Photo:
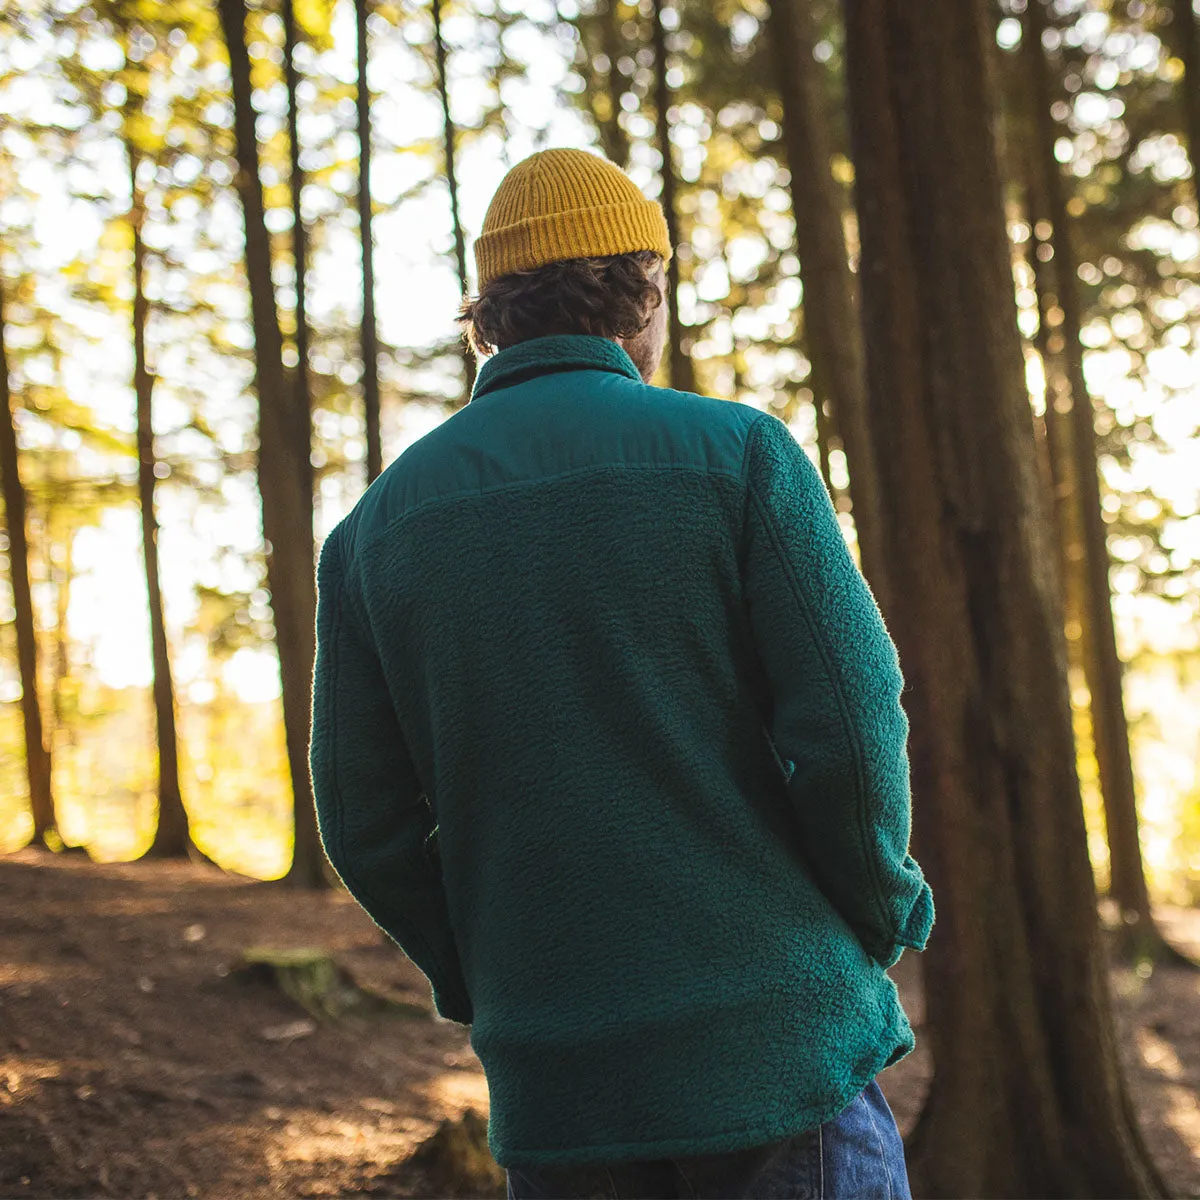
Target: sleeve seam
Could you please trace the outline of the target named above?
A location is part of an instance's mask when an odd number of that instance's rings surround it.
[[[844,692],[832,663],[828,646],[812,613],[811,607],[791,562],[783,551],[775,522],[751,477],[748,491],[768,533],[772,546],[783,567],[798,605],[821,658],[822,664],[835,696],[844,731],[851,749],[854,766],[856,824],[872,889],[872,899],[884,930],[891,931],[892,923],[888,918],[885,900],[866,836],[862,747],[849,714]]]
[[[772,415],[764,413],[757,417],[750,423],[747,434],[739,476],[742,483],[749,489],[751,481],[751,474],[750,467],[752,451],[757,442],[759,430]]]

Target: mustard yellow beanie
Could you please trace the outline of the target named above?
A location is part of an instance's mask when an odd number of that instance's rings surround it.
[[[558,148],[540,151],[518,163],[505,176],[490,203],[474,251],[480,288],[496,277],[566,259],[652,250],[668,261],[671,251],[665,216],[659,202],[647,199],[636,185],[618,166],[592,153],[575,149]]]

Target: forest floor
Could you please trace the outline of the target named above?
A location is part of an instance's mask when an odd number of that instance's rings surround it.
[[[448,1117],[487,1112],[487,1087],[466,1028],[433,1016],[424,979],[343,893],[298,894],[278,884],[249,881],[198,866],[151,863],[95,865],[80,855],[50,856],[27,850],[0,860],[0,1197],[223,1197],[445,1196],[407,1156]],[[1160,967],[1146,980],[1125,969],[1111,973],[1127,1073],[1147,1143],[1176,1197],[1200,1197],[1200,974]],[[244,950],[258,946],[326,949],[363,984],[424,1006],[430,1014],[314,1021],[294,1002],[273,988],[238,982],[233,968]],[[929,1071],[921,1039],[919,956],[907,954],[893,971],[918,1036],[918,1049],[879,1078],[903,1132],[915,1121]],[[1177,946],[1200,958],[1200,910],[1162,909],[1160,923]]]

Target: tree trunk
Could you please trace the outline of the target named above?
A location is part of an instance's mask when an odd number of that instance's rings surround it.
[[[45,741],[41,709],[38,701],[37,644],[30,583],[25,492],[20,479],[17,435],[4,335],[5,325],[3,284],[0,280],[0,397],[3,401],[3,411],[0,415],[0,484],[3,488],[9,548],[10,576],[14,602],[19,674],[22,688],[22,710],[30,802],[34,826],[33,843],[47,848],[47,835],[57,835],[56,817],[52,794],[50,754]]]
[[[298,413],[294,395],[287,387],[282,365],[282,343],[271,276],[270,249],[264,214],[248,54],[245,46],[245,0],[218,0],[218,9],[230,60],[238,170],[237,181],[245,225],[245,255],[255,346],[255,385],[258,396],[258,473],[268,580],[275,623],[288,758],[294,798],[295,842],[293,861],[287,877],[295,886],[318,887],[327,883],[312,796],[308,760],[312,674],[315,644],[315,595],[313,517],[310,458],[311,428],[306,413]]]
[[[285,39],[284,60],[290,155],[290,187],[293,215],[292,240],[296,298],[295,319],[295,344],[297,363],[292,379],[297,423],[303,432],[298,435],[298,446],[302,437],[306,451],[301,462],[302,484],[311,496],[314,490],[311,462],[311,431],[312,411],[309,364],[310,333],[307,319],[306,290],[308,262],[307,232],[302,215],[302,192],[305,180],[300,161],[301,153],[298,130],[298,73],[295,66],[297,32],[292,0],[282,0],[282,18]]]
[[[461,294],[465,297],[469,291],[468,274],[464,233],[459,210],[455,147],[456,130],[450,114],[447,67],[447,53],[441,25],[442,0],[431,0],[437,73],[437,83],[443,118],[445,164],[455,245],[455,256]],[[461,355],[464,367],[464,392],[462,403],[468,402],[474,386],[476,367],[474,355],[464,339],[461,345]]]
[[[988,13],[982,0],[935,6],[896,0],[846,0],[847,65],[862,247],[861,269],[869,412],[881,488],[882,537],[889,587],[888,619],[905,669],[914,793],[914,842],[938,901],[938,925],[923,957],[933,1081],[908,1149],[914,1194],[930,1196],[1157,1196],[1166,1191],[1145,1150],[1120,1071],[1074,757],[1058,586],[1037,474],[992,124]]]
[[[132,200],[130,216],[133,238],[133,335],[138,457],[138,488],[152,645],[153,689],[159,770],[158,789],[158,816],[155,836],[146,856],[154,858],[183,858],[188,856],[190,839],[188,818],[181,797],[174,697],[160,580],[157,540],[158,532],[154,500],[156,481],[151,399],[154,379],[147,367],[145,341],[149,305],[144,290],[144,245],[141,237],[145,203],[137,181],[138,154],[132,144],[127,144]]]
[[[856,290],[845,247],[841,198],[831,172],[830,124],[819,69],[813,54],[815,39],[809,0],[773,0],[768,36],[775,53],[778,83],[784,111],[783,128],[804,294],[803,309],[808,350],[812,361],[819,432],[837,430],[847,459],[852,507],[864,571],[881,605],[887,596],[880,537],[878,479],[867,422],[865,369]],[[822,408],[823,401],[833,410],[827,415]]]
[[[657,141],[662,161],[661,172],[662,188],[660,199],[666,218],[669,241],[673,252],[666,266],[668,315],[668,357],[669,387],[692,393],[696,387],[692,363],[684,339],[678,304],[680,234],[676,202],[676,177],[670,133],[670,89],[667,78],[668,68],[665,29],[662,22],[663,0],[653,0],[652,40],[655,59],[655,98]]]
[[[1155,926],[1141,857],[1134,777],[1122,693],[1122,664],[1117,650],[1109,577],[1110,564],[1099,483],[1093,405],[1084,377],[1076,263],[1060,169],[1053,153],[1056,135],[1042,35],[1047,23],[1041,0],[1029,0],[1023,49],[1028,71],[1041,190],[1052,231],[1049,242],[1058,308],[1061,312],[1062,361],[1070,395],[1070,469],[1068,503],[1074,506],[1079,536],[1081,659],[1090,695],[1093,737],[1106,818],[1111,874],[1109,893],[1120,909],[1122,924],[1121,951],[1127,956],[1173,957]]]
[[[382,472],[381,416],[378,371],[378,342],[375,310],[372,217],[370,186],[372,132],[368,78],[369,51],[368,30],[369,0],[355,0],[358,69],[356,97],[357,127],[360,154],[357,198],[362,259],[362,301],[361,350],[363,362],[363,391],[366,434],[366,480],[369,485]]]
[[[1184,65],[1184,74],[1179,86],[1184,105],[1188,155],[1193,169],[1192,186],[1200,205],[1200,25],[1194,11],[1192,0],[1172,0],[1173,29],[1171,38]]]
[[[1083,543],[1071,446],[1070,388],[1063,367],[1064,341],[1054,275],[1053,251],[1036,147],[1028,135],[1024,140],[1029,153],[1025,166],[1026,211],[1031,230],[1029,261],[1033,271],[1038,315],[1034,344],[1041,359],[1045,381],[1044,415],[1034,423],[1038,436],[1039,467],[1045,495],[1049,498],[1053,522],[1053,540],[1056,548],[1068,667],[1083,670],[1081,647],[1083,574],[1082,569]],[[1095,731],[1089,718],[1089,736],[1094,744]],[[1081,749],[1077,739],[1076,756]]]
[[[51,715],[50,727],[44,733],[45,741],[50,750],[52,763],[62,744],[71,737],[64,702],[64,685],[70,675],[70,661],[67,621],[73,572],[73,562],[71,533],[68,529],[63,539],[63,561],[54,568],[56,617],[52,656]]]
[[[630,139],[620,123],[619,116],[621,109],[620,100],[623,87],[617,63],[624,52],[619,22],[618,8],[619,0],[601,0],[599,15],[604,57],[608,60],[607,85],[609,109],[606,119],[600,123],[601,143],[607,157],[624,170],[628,164],[630,149]]]

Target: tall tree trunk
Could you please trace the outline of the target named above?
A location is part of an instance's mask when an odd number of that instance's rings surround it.
[[[1062,316],[1062,361],[1071,397],[1069,450],[1071,457],[1069,502],[1074,505],[1081,541],[1081,659],[1090,695],[1093,737],[1106,818],[1111,871],[1110,894],[1119,907],[1122,919],[1121,951],[1127,956],[1148,955],[1174,957],[1155,927],[1145,878],[1139,838],[1135,786],[1122,692],[1122,665],[1117,649],[1109,578],[1110,564],[1099,482],[1093,405],[1084,377],[1076,262],[1060,169],[1053,152],[1057,133],[1051,110],[1050,85],[1042,38],[1047,22],[1041,0],[1030,0],[1026,13],[1025,57],[1028,70],[1041,189],[1050,226],[1055,293]]]
[[[1193,170],[1192,185],[1198,203],[1200,203],[1200,24],[1195,13],[1192,0],[1172,0],[1172,38],[1184,67],[1184,74],[1180,84],[1180,93],[1183,99],[1188,143],[1188,154]]]
[[[299,434],[308,450],[300,464],[303,485],[313,495],[313,476],[311,462],[311,431],[312,411],[309,363],[310,332],[307,317],[306,293],[307,287],[308,251],[307,233],[302,214],[302,193],[305,180],[300,161],[301,153],[298,130],[298,74],[295,64],[295,52],[298,38],[292,0],[282,0],[282,19],[285,40],[284,59],[290,158],[290,187],[293,215],[292,238],[296,301],[295,316],[295,344],[297,364],[292,377],[296,418],[304,433]]]
[[[357,48],[357,76],[356,105],[359,148],[359,175],[357,199],[362,261],[362,317],[360,337],[363,363],[363,392],[366,435],[366,472],[368,486],[382,472],[381,417],[378,366],[378,340],[376,323],[374,285],[374,246],[372,228],[372,205],[370,187],[372,130],[368,79],[369,51],[368,28],[369,0],[355,0]]]
[[[144,201],[137,179],[138,154],[131,143],[127,145],[132,200],[130,219],[133,237],[133,332],[138,461],[138,488],[152,646],[153,690],[159,770],[158,787],[158,817],[155,835],[146,856],[154,858],[183,858],[188,856],[190,840],[189,824],[180,789],[174,696],[162,598],[157,544],[158,528],[155,510],[155,457],[152,418],[152,392],[154,379],[147,367],[145,341],[149,305],[144,290],[144,244],[142,238]]]
[[[22,707],[28,784],[34,826],[33,843],[48,847],[47,835],[57,835],[56,817],[52,794],[50,753],[46,744],[38,695],[37,644],[30,583],[25,492],[20,479],[17,435],[5,344],[5,324],[3,284],[0,280],[0,397],[3,401],[3,411],[0,415],[0,484],[3,488],[9,548],[10,576],[14,602],[19,674],[22,688]]]
[[[71,585],[73,581],[72,541],[69,530],[63,540],[63,561],[54,569],[56,617],[53,646],[50,727],[44,735],[53,763],[63,740],[70,736],[64,700],[64,685],[70,674],[70,662],[68,628],[68,616]]]
[[[321,887],[327,882],[312,796],[308,760],[312,674],[315,648],[315,597],[313,511],[310,458],[311,427],[307,412],[299,413],[293,392],[287,388],[282,363],[282,342],[272,284],[269,241],[265,223],[248,54],[245,46],[245,0],[218,0],[218,10],[230,60],[238,172],[237,181],[245,225],[245,258],[255,344],[255,385],[258,396],[258,474],[268,579],[275,624],[288,758],[294,799],[295,841],[293,860],[287,879],[296,886]]]
[[[844,446],[850,478],[850,491],[863,568],[881,605],[887,597],[880,537],[878,477],[867,422],[865,369],[856,290],[845,247],[841,198],[831,171],[830,121],[818,66],[813,55],[815,36],[809,0],[773,0],[768,35],[776,57],[777,79],[783,106],[783,138],[787,156],[804,295],[803,308],[808,349],[814,365],[818,431],[834,426]],[[827,416],[821,407],[824,401],[833,411]]]
[[[655,98],[657,141],[662,161],[661,172],[662,188],[660,199],[666,218],[669,239],[673,252],[666,266],[668,315],[668,359],[669,387],[689,392],[695,391],[695,380],[692,363],[684,342],[684,334],[678,304],[680,235],[676,199],[677,182],[670,133],[670,88],[667,77],[668,69],[665,29],[662,20],[663,0],[653,0],[652,40],[655,59]]]
[[[1058,559],[1061,594],[1066,622],[1079,621],[1078,560],[1082,553],[1082,540],[1077,527],[1077,509],[1073,502],[1074,488],[1071,476],[1070,419],[1063,402],[1068,396],[1068,385],[1061,368],[1063,343],[1061,329],[1052,329],[1051,315],[1057,303],[1052,265],[1046,255],[1054,250],[1036,231],[1049,228],[1045,216],[1045,201],[1038,180],[1041,171],[1035,162],[1027,165],[1026,207],[1034,252],[1030,257],[1037,302],[1038,322],[1034,343],[1042,362],[1045,379],[1045,409],[1039,433],[1039,462],[1046,492],[1050,498]]]
[[[620,123],[622,83],[617,63],[624,53],[618,8],[620,0],[600,0],[599,16],[601,27],[603,53],[609,64],[607,74],[608,114],[600,124],[601,141],[606,157],[623,169],[628,165],[630,149],[630,139]]]
[[[1081,645],[1083,574],[1082,570],[1083,544],[1071,446],[1070,386],[1063,369],[1064,341],[1052,259],[1053,248],[1036,151],[1028,137],[1024,140],[1030,153],[1026,165],[1026,209],[1030,227],[1033,252],[1029,257],[1034,276],[1038,318],[1034,344],[1042,363],[1045,382],[1044,414],[1035,420],[1039,465],[1044,494],[1049,498],[1057,560],[1069,668],[1083,670]],[[1089,720],[1093,753],[1095,732]],[[1076,756],[1081,749],[1077,740]]]
[[[461,294],[465,297],[469,290],[468,273],[464,233],[459,210],[457,174],[455,155],[456,130],[451,117],[447,67],[447,52],[442,30],[442,0],[431,0],[433,19],[438,91],[442,110],[444,138],[444,154],[455,245],[455,256]],[[464,387],[463,404],[469,399],[474,386],[476,367],[474,355],[464,340],[461,354],[464,367]]]
[[[1060,604],[1038,480],[996,155],[987,50],[991,32],[984,0],[937,6],[905,0],[846,0],[847,65],[862,247],[861,271],[870,425],[880,477],[890,621],[906,676],[914,797],[914,842],[938,900],[939,924],[923,957],[934,1080],[908,1149],[914,1193],[930,1196],[1157,1196],[1166,1191],[1147,1155],[1120,1071],[1075,764]]]

